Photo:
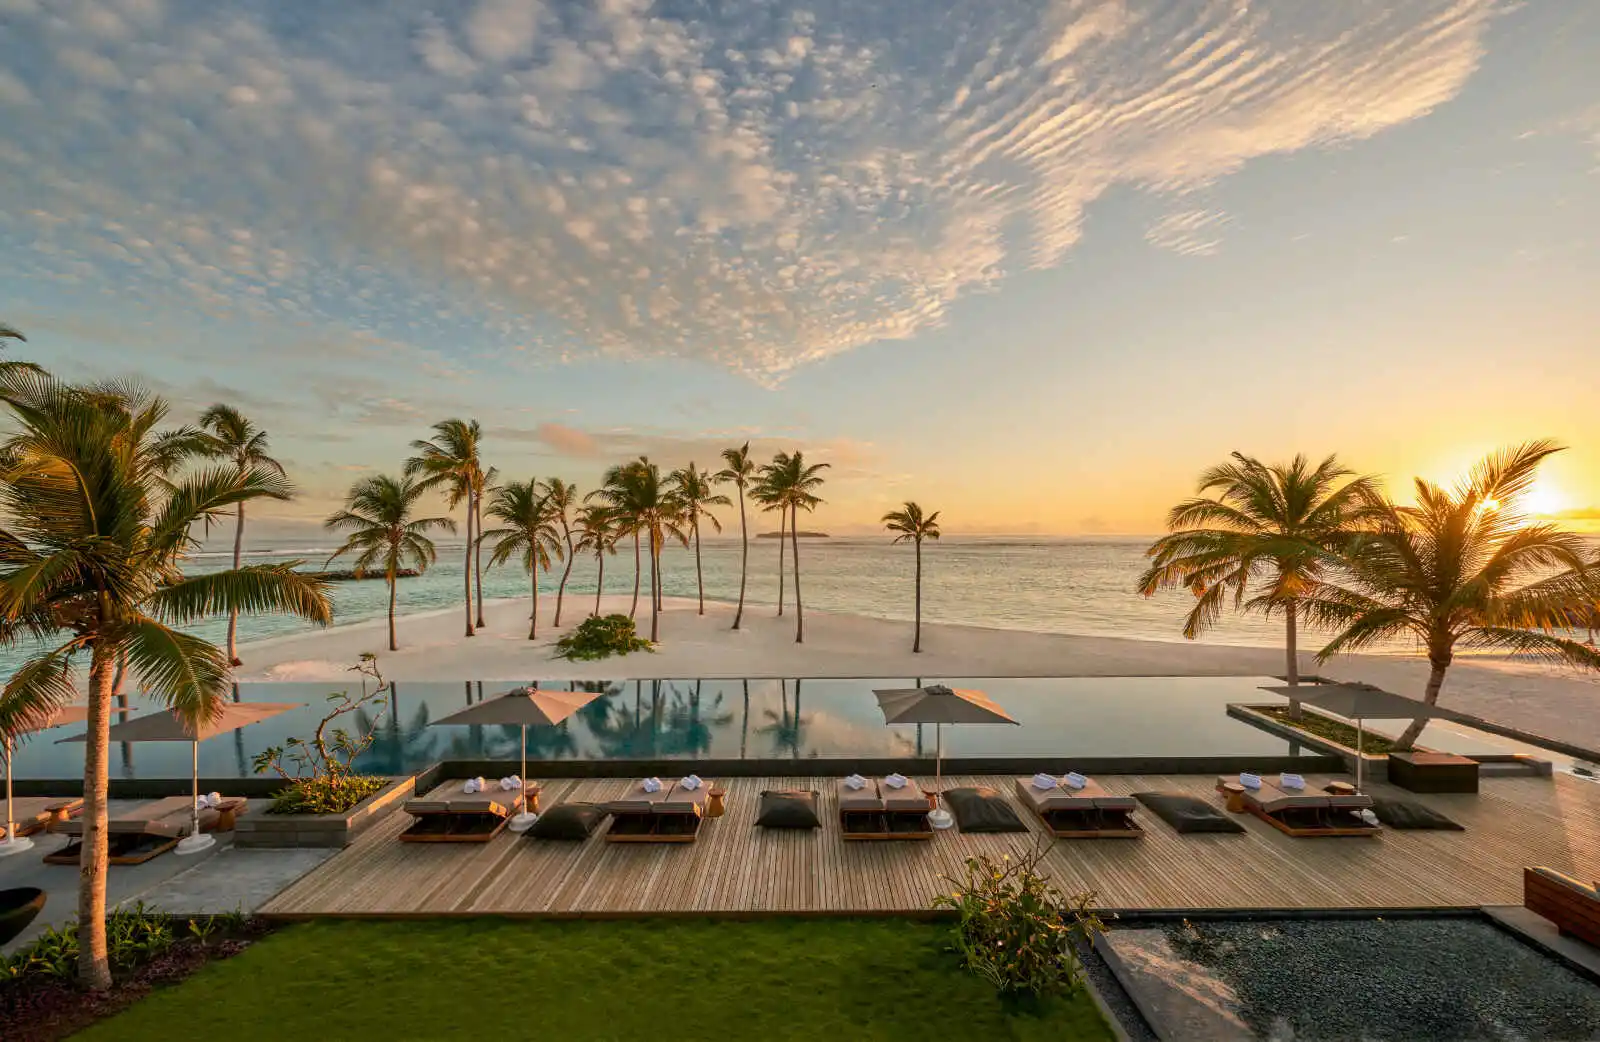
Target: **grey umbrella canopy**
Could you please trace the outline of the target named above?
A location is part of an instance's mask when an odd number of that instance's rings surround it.
[[[936,725],[936,789],[942,777],[942,725],[947,724],[1001,723],[1018,724],[1008,713],[981,691],[969,689],[954,689],[944,685],[934,684],[915,688],[874,690],[887,724],[932,723]],[[949,827],[949,813],[941,808],[929,815],[937,827]]]
[[[1299,701],[1357,721],[1356,789],[1360,791],[1363,759],[1359,751],[1364,744],[1364,720],[1369,719],[1433,719],[1447,714],[1420,701],[1386,691],[1373,685],[1357,682],[1296,686],[1264,686],[1263,690]]]

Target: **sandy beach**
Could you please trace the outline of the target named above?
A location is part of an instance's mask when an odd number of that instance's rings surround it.
[[[743,629],[731,631],[733,606],[708,601],[700,616],[692,599],[667,598],[661,622],[661,641],[655,652],[584,663],[554,658],[554,642],[582,619],[593,603],[586,597],[567,600],[561,629],[549,625],[555,598],[542,602],[540,639],[527,640],[527,599],[492,601],[486,605],[487,628],[471,640],[464,637],[460,608],[403,617],[398,622],[399,652],[387,652],[383,619],[243,645],[241,680],[315,681],[348,679],[348,668],[363,651],[378,652],[384,673],[393,679],[418,681],[643,678],[1257,675],[1281,674],[1284,654],[1278,649],[1036,633],[970,626],[923,624],[923,652],[911,653],[912,624],[863,616],[806,611],[806,643],[795,644],[793,612],[779,619],[771,606],[747,606]],[[1505,724],[1591,746],[1600,744],[1600,679],[1498,658],[1460,658],[1448,674],[1442,705]],[[1302,654],[1302,670],[1340,679],[1363,680],[1402,694],[1419,697],[1428,673],[1425,660],[1394,656],[1344,656],[1319,667],[1310,654]],[[604,597],[601,610],[627,612],[631,597]],[[639,631],[648,636],[649,613],[641,606]]]

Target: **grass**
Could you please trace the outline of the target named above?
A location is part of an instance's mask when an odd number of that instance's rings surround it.
[[[717,922],[702,920],[606,921],[323,921],[288,927],[75,1037],[87,1040],[170,1040],[177,1026],[185,1037],[280,1042],[285,1038],[334,1038],[342,1040],[552,1038],[569,1042],[638,1039],[654,1042],[755,1039],[767,1041],[828,1039],[972,1042],[1099,1040],[1113,1037],[1087,993],[1039,1004],[1005,1003],[984,983],[961,969],[945,946],[949,925],[913,921],[832,919]]]
[[[1263,707],[1257,710],[1281,723],[1318,737],[1337,742],[1351,749],[1356,749],[1358,732],[1356,728],[1310,711],[1304,711],[1301,720],[1291,720],[1288,715],[1288,707]],[[1364,729],[1361,735],[1363,753],[1374,755],[1386,755],[1392,748],[1393,740]]]

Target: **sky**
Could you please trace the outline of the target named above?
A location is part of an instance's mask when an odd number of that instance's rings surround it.
[[[435,420],[475,416],[486,430],[485,455],[506,477],[561,476],[589,489],[608,465],[642,453],[668,466],[715,466],[720,449],[749,440],[756,455],[796,449],[831,467],[813,528],[862,532],[906,498],[938,510],[948,533],[1150,534],[1203,469],[1236,450],[1268,459],[1332,454],[1404,492],[1413,474],[1448,482],[1488,450],[1545,436],[1571,447],[1547,467],[1528,507],[1582,529],[1600,529],[1600,4],[1477,0],[1138,2],[1134,0],[929,0],[907,3],[663,0],[340,1],[0,0],[0,318],[30,337],[9,349],[75,379],[136,377],[171,400],[175,422],[227,400],[264,426],[303,494],[264,512],[263,525],[293,533],[328,513],[361,475],[394,470]]]

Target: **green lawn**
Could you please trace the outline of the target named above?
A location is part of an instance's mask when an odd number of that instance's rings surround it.
[[[1087,994],[1033,1008],[1007,1007],[987,985],[960,969],[943,946],[949,926],[905,920],[841,920],[714,922],[704,920],[319,922],[283,928],[235,958],[210,965],[182,984],[159,992],[78,1038],[167,1041],[177,1036],[239,1042],[323,1039],[358,1040],[547,1038],[567,1041],[715,1042],[837,1039],[972,1042],[1095,1040],[1113,1038]]]

